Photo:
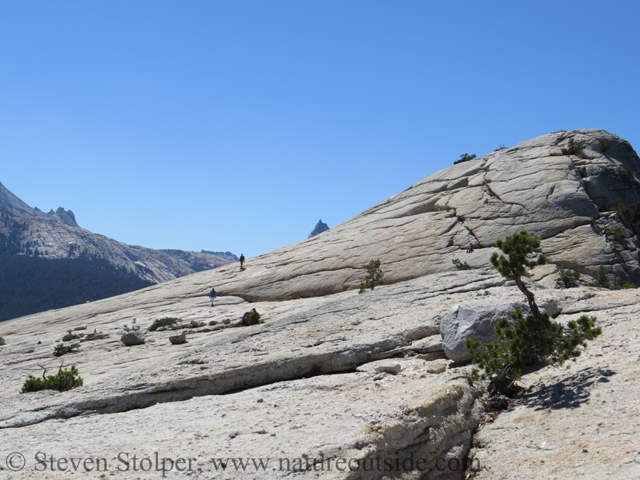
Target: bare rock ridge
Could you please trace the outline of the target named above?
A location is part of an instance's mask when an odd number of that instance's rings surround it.
[[[640,441],[638,392],[640,296],[637,289],[556,288],[555,266],[575,263],[585,277],[603,266],[612,279],[637,280],[637,239],[632,218],[638,192],[638,157],[628,143],[602,130],[582,130],[547,135],[435,173],[412,187],[323,234],[247,261],[244,271],[232,265],[186,276],[120,296],[0,323],[3,387],[0,391],[0,462],[15,451],[24,455],[27,467],[16,475],[0,469],[9,478],[69,478],[70,470],[36,471],[38,451],[60,458],[104,457],[105,470],[84,473],[89,478],[200,478],[205,479],[306,478],[375,479],[390,478],[468,479],[467,463],[477,478],[635,478],[639,475],[636,445]],[[522,378],[528,390],[496,418],[480,384],[469,381],[470,367],[447,359],[440,331],[443,317],[458,305],[481,298],[482,303],[523,302],[520,290],[489,267],[493,241],[524,228],[543,237],[542,248],[553,263],[537,269],[527,281],[539,304],[562,323],[586,314],[597,316],[604,332],[569,369],[539,368]],[[66,365],[76,365],[85,385],[66,392],[18,393],[27,375],[55,371],[61,363],[51,352],[69,330],[79,337],[80,351],[63,356]],[[389,282],[361,295],[354,289],[363,277],[362,264],[379,257]],[[172,459],[163,470],[136,470],[121,461],[126,459]],[[125,347],[120,339],[136,318],[145,343]],[[161,317],[180,317],[182,331],[146,329]],[[255,307],[264,323],[242,327],[242,315]],[[213,307],[206,297],[211,284],[221,293]],[[460,271],[451,264],[458,257],[475,268]],[[177,457],[191,460],[188,471],[176,469]],[[181,332],[186,342],[174,345],[169,339]],[[476,247],[472,255],[464,252],[470,241]],[[249,459],[267,462],[264,471]]]
[[[576,264],[580,272],[594,277],[602,266],[611,279],[620,283],[640,281],[640,269],[638,263],[638,239],[632,222],[613,209],[620,204],[635,210],[640,201],[640,159],[628,142],[603,130],[579,130],[545,135],[432,174],[409,188],[321,235],[249,260],[251,267],[242,278],[223,268],[211,277],[223,294],[237,295],[249,300],[278,300],[330,294],[358,287],[361,280],[361,267],[373,259],[381,259],[386,281],[391,283],[454,269],[452,260],[459,257],[474,267],[487,265],[495,241],[525,228],[543,239],[546,251],[558,265]],[[473,255],[465,255],[464,250],[471,242],[476,249]],[[585,146],[575,151],[570,145]],[[614,239],[610,232],[619,232]]]
[[[56,210],[45,213],[37,208],[31,208],[0,183],[0,253],[12,255],[24,255],[48,259],[78,259],[99,262],[112,266],[116,270],[128,272],[144,280],[152,282],[163,282],[196,272],[219,267],[238,260],[231,260],[227,255],[219,256],[202,252],[190,252],[179,250],[158,250],[125,244],[79,227],[73,212],[60,207]]]
[[[216,256],[217,257],[222,258],[229,261],[230,262],[238,262],[240,258],[236,255],[228,251],[226,252],[217,252],[211,251],[201,250],[201,253],[204,253]]]

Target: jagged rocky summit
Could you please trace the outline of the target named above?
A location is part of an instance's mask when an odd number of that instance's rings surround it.
[[[320,234],[330,229],[326,223],[325,223],[320,219],[312,231],[307,238],[311,238]]]
[[[171,458],[173,467],[157,476],[203,478],[403,478],[468,479],[464,461],[470,463],[476,478],[635,478],[639,475],[637,418],[640,414],[638,376],[640,295],[636,289],[612,290],[587,286],[558,288],[556,266],[575,263],[586,281],[603,266],[613,285],[617,276],[634,282],[638,271],[634,215],[638,190],[638,157],[627,142],[599,129],[549,134],[437,173],[324,234],[252,259],[244,271],[231,264],[109,299],[0,323],[3,388],[0,392],[0,459],[21,451],[29,466],[15,478],[43,478],[34,468],[38,451],[59,457],[105,457],[108,471],[90,474],[122,478],[151,476],[148,472],[126,470],[118,458]],[[470,366],[448,360],[440,334],[441,320],[452,308],[470,301],[523,302],[522,292],[494,271],[489,262],[495,240],[524,228],[543,237],[541,247],[552,263],[535,269],[527,282],[540,306],[564,323],[585,314],[596,316],[604,331],[568,369],[540,368],[523,376],[526,391],[497,416],[494,400],[483,395],[483,384],[469,381]],[[85,327],[95,339],[81,342],[80,352],[63,357],[67,365],[76,365],[85,385],[67,392],[18,393],[27,375],[41,372],[40,364],[55,370],[60,361],[50,354],[63,335]],[[364,263],[380,257],[387,284],[358,295]],[[145,343],[126,347],[119,339],[133,318],[144,333]],[[156,319],[180,317],[178,330],[146,331]],[[268,461],[269,470],[233,467],[250,458]],[[255,308],[264,323],[242,327],[242,315]],[[192,459],[190,471],[176,471],[176,458]],[[391,470],[381,471],[370,465],[376,459],[391,462]],[[220,295],[212,308],[206,295],[213,284]],[[450,262],[456,257],[470,264],[471,270],[459,270]],[[188,330],[185,343],[173,345],[169,338]],[[69,472],[47,470],[46,478],[68,478]],[[339,461],[351,463],[355,470],[338,469]],[[470,241],[476,246],[474,253],[464,253]]]
[[[201,253],[204,253],[228,260],[230,262],[238,262],[240,258],[236,255],[228,251],[224,252],[217,252],[211,251],[201,250]]]

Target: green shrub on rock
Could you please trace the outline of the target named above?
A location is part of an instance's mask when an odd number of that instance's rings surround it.
[[[80,348],[80,344],[78,343],[74,343],[69,345],[59,344],[54,347],[54,350],[53,355],[57,357],[59,357],[68,353],[74,353]]]
[[[148,329],[148,331],[156,331],[158,328],[172,325],[176,323],[181,323],[183,319],[171,317],[163,317],[165,318],[156,319]]]
[[[481,375],[474,369],[474,378],[491,379],[493,391],[509,392],[514,381],[520,378],[523,367],[530,364],[541,363],[562,365],[565,361],[580,355],[579,347],[586,347],[586,341],[591,340],[601,334],[601,328],[595,326],[596,318],[583,315],[576,321],[571,321],[565,326],[551,320],[548,314],[524,316],[519,308],[511,316],[511,320],[502,317],[495,326],[495,334],[499,341],[483,346],[478,340],[466,339],[466,347],[473,356],[473,363],[485,371]]]
[[[582,155],[586,146],[584,142],[580,141],[575,141],[574,138],[570,138],[567,147],[564,148],[564,153],[568,155]]]
[[[360,285],[359,293],[364,293],[368,288],[373,290],[375,286],[383,284],[384,273],[380,267],[381,264],[379,259],[377,260],[371,260],[368,264],[363,267],[367,273],[364,280]]]
[[[611,283],[607,275],[605,267],[601,265],[599,268],[594,282],[589,283],[587,286],[611,289]]]
[[[579,280],[581,275],[575,265],[567,268],[558,267],[558,276],[561,286],[565,288],[569,288],[578,287],[580,284]]]
[[[22,388],[21,393],[26,393],[49,389],[60,391],[60,392],[69,390],[83,385],[83,379],[79,376],[79,372],[75,366],[71,366],[68,370],[61,367],[56,375],[47,376],[43,375],[43,378],[37,378],[31,375],[25,381]]]
[[[519,289],[525,294],[533,315],[525,317],[519,308],[507,318],[501,318],[496,325],[494,331],[498,341],[484,345],[479,341],[467,338],[465,342],[466,349],[473,355],[473,362],[484,371],[481,375],[477,369],[473,371],[473,378],[490,379],[490,392],[511,393],[514,387],[514,382],[519,379],[525,366],[534,363],[561,364],[580,355],[579,347],[586,347],[586,341],[591,340],[601,334],[601,328],[595,326],[596,318],[583,315],[577,321],[573,320],[564,325],[554,322],[547,313],[541,313],[535,301],[534,294],[526,288],[521,277],[527,274],[529,268],[547,263],[547,257],[541,253],[536,261],[528,259],[540,245],[540,238],[531,236],[524,230],[496,243],[506,256],[494,253],[491,259],[492,264],[505,277],[514,280]]]
[[[457,269],[462,270],[470,270],[472,267],[466,262],[461,262],[458,258],[454,258],[453,260],[452,258],[452,262]]]
[[[626,228],[619,226],[610,227],[605,229],[605,234],[610,237],[613,237],[613,243],[618,246],[622,245],[625,241],[626,237]]]
[[[242,322],[244,326],[248,326],[260,324],[260,315],[256,310],[254,307],[251,311],[247,312],[243,315]]]
[[[460,159],[455,161],[454,160],[454,165],[465,162],[470,161],[476,158],[476,154],[471,154],[465,153],[460,155]]]

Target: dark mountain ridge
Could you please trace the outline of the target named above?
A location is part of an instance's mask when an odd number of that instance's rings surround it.
[[[60,207],[47,213],[31,207],[0,183],[0,254],[3,272],[0,278],[0,320],[52,308],[56,308],[115,295],[201,271],[219,267],[232,262],[231,254],[222,256],[201,252],[192,252],[173,249],[160,250],[128,245],[79,227],[73,212]]]

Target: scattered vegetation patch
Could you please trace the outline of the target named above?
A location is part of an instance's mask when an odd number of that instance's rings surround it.
[[[171,317],[163,317],[165,318],[156,319],[148,329],[148,331],[156,331],[158,328],[170,326],[177,323],[181,323],[183,319]]]
[[[368,289],[374,290],[375,286],[383,284],[384,273],[380,267],[381,264],[379,259],[377,260],[371,260],[368,264],[363,267],[366,272],[364,280],[360,285],[359,293],[364,293]]]
[[[586,147],[585,143],[581,141],[575,141],[574,138],[570,138],[567,146],[563,149],[563,153],[567,155],[577,155],[579,156],[583,154]]]
[[[624,289],[634,289],[636,288],[635,284],[634,284],[630,282],[627,282],[623,284],[621,288]]]
[[[123,330],[126,332],[136,331],[140,330],[140,326],[135,324],[137,320],[134,318],[132,321],[132,323],[130,327],[128,324],[124,324],[123,326]]]
[[[611,207],[611,211],[617,212],[621,216],[623,220],[629,223],[636,234],[640,234],[640,204],[633,205],[622,202],[620,202]]]
[[[75,366],[71,366],[68,370],[61,367],[55,375],[46,376],[46,369],[43,374],[43,378],[37,378],[31,375],[25,381],[22,388],[21,393],[26,393],[49,389],[60,391],[60,392],[69,390],[83,385],[83,379],[79,376],[79,372]]]
[[[621,226],[617,226],[613,227],[605,228],[605,233],[608,237],[612,237],[614,244],[618,245],[618,246],[622,245],[625,241],[626,237],[626,229]]]
[[[580,279],[581,275],[578,270],[577,266],[573,265],[566,268],[560,267],[559,266],[557,270],[560,283],[563,288],[572,288],[580,286]]]
[[[59,357],[64,355],[68,353],[73,353],[77,352],[80,347],[80,343],[72,343],[74,344],[67,345],[63,344],[59,344],[55,346],[53,353],[54,356]]]
[[[244,326],[248,326],[260,324],[261,323],[260,319],[260,315],[256,310],[254,307],[251,311],[247,312],[243,315],[242,322]]]
[[[608,277],[604,266],[600,266],[596,275],[594,282],[590,282],[587,286],[602,288],[611,289],[611,285],[610,281]]]
[[[609,152],[610,148],[610,143],[609,139],[605,138],[598,140],[602,153],[605,154]]]
[[[509,148],[507,147],[503,144],[502,143],[499,147],[494,150],[494,151],[498,151]]]
[[[457,269],[462,270],[470,270],[472,267],[466,262],[461,262],[459,259],[456,258],[452,259],[452,262]]]
[[[476,154],[471,154],[465,153],[460,155],[460,159],[454,161],[454,165],[457,164],[465,162],[470,161],[476,158]]]

